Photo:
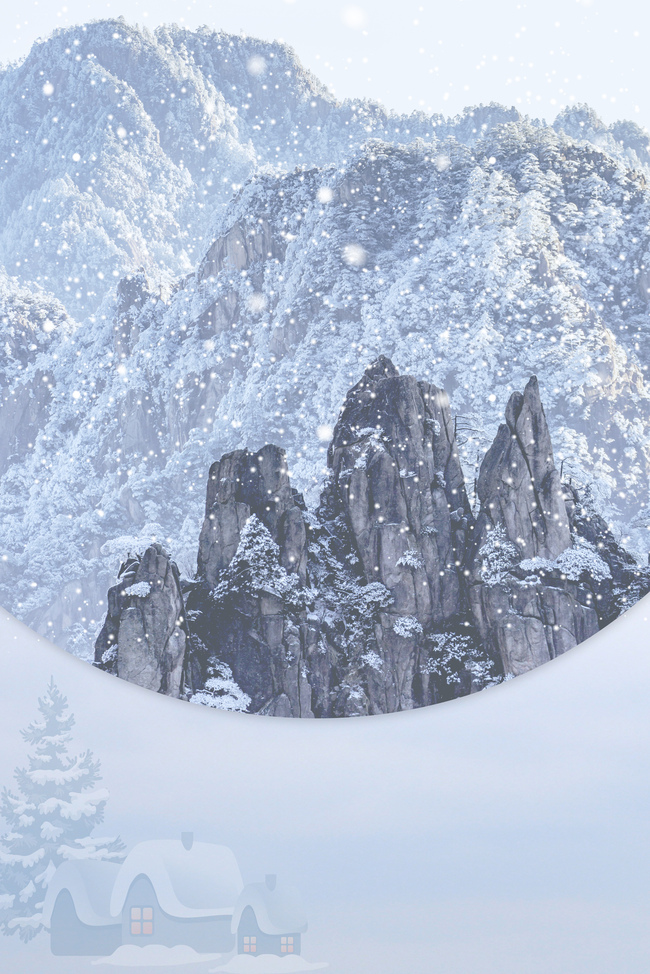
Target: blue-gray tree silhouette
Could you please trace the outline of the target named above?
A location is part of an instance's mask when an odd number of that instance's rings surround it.
[[[10,829],[0,837],[0,929],[8,935],[18,932],[23,941],[28,942],[42,930],[41,913],[45,891],[57,867],[66,860],[88,859],[122,861],[124,846],[119,838],[93,838],[92,831],[102,822],[109,791],[98,787],[101,766],[89,750],[73,756],[67,753],[75,720],[66,699],[51,679],[45,695],[38,702],[39,716],[20,734],[32,748],[27,767],[15,768],[16,791],[5,787],[0,797],[0,811]]]

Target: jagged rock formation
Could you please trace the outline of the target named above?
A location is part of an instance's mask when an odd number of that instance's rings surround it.
[[[341,512],[350,530],[366,582],[379,581],[392,591],[396,615],[414,615],[422,625],[443,622],[456,614],[459,600],[461,566],[464,561],[470,508],[463,480],[446,393],[431,384],[400,375],[390,360],[383,356],[365,372],[361,381],[349,392],[328,453],[328,464],[333,472],[332,485],[324,505],[335,518]]]
[[[221,633],[218,658],[229,666],[236,681],[252,699],[253,708],[282,716],[311,716],[311,690],[305,678],[303,662],[309,646],[309,629],[298,592],[307,582],[307,533],[302,498],[290,485],[285,454],[280,448],[268,444],[256,453],[240,450],[225,456],[209,470],[205,518],[199,542],[198,570],[204,598],[190,597],[189,605],[203,606],[195,614],[197,637],[214,647],[213,632]],[[205,651],[193,653],[194,681],[208,672],[210,660]]]
[[[240,543],[242,529],[252,515],[256,515],[277,540],[280,550],[280,563],[287,571],[297,572],[303,583],[306,577],[306,531],[303,517],[304,503],[300,495],[290,485],[286,457],[283,450],[268,444],[256,453],[240,450],[227,455],[212,465],[209,473],[205,519],[199,541],[198,572],[212,588],[216,584],[221,572],[230,565]]]
[[[505,420],[481,465],[477,486],[480,509],[476,519],[466,493],[447,394],[436,386],[399,373],[390,360],[381,355],[348,393],[327,452],[329,475],[317,510],[311,513],[290,482],[284,450],[272,445],[229,453],[210,468],[196,579],[183,582],[185,608],[177,574],[159,545],[147,549],[141,563],[132,560],[123,567],[123,580],[109,592],[109,613],[96,647],[96,663],[119,676],[209,705],[280,716],[321,717],[385,713],[429,704],[480,689],[530,669],[576,646],[625,608],[626,592],[638,597],[650,587],[650,578],[616,542],[590,500],[560,481],[536,377],[509,399]],[[138,597],[133,586],[151,580],[153,565],[160,581]]]
[[[380,583],[390,594],[390,601],[376,620],[373,649],[381,661],[372,677],[371,712],[407,709],[414,705],[414,688],[423,651],[419,634],[455,620],[461,611],[462,568],[472,519],[457,452],[448,399],[443,390],[408,376],[400,376],[391,361],[382,356],[366,371],[361,381],[348,393],[327,457],[333,475],[322,499],[320,515],[337,539],[338,553],[358,567],[358,574],[366,584]]]
[[[565,495],[554,461],[551,440],[540,398],[537,379],[533,376],[522,393],[513,393],[506,409],[506,423],[500,426],[495,441],[483,460],[478,480],[478,494],[481,504],[476,530],[475,553],[470,562],[471,580],[469,595],[472,615],[484,645],[498,649],[506,674],[518,675],[566,651],[597,631],[599,622],[590,595],[576,582],[563,578],[560,570],[545,574],[544,582],[530,572],[521,579],[509,571],[516,565],[537,562],[546,567],[573,546]]]
[[[478,494],[481,504],[475,540],[480,545],[485,539],[487,531],[503,524],[507,537],[518,547],[521,557],[530,558],[537,556],[554,559],[572,543],[562,484],[554,463],[553,450],[536,377],[532,377],[526,386],[523,395],[515,391],[507,404],[504,424],[500,426],[493,444],[483,460],[478,481]]]
[[[183,601],[178,570],[160,544],[153,544],[146,549],[142,556],[129,558],[121,568],[118,584],[109,590],[107,617],[97,640],[95,657],[97,665],[128,681],[158,692],[177,697],[181,695],[183,669],[185,660],[186,636]]]

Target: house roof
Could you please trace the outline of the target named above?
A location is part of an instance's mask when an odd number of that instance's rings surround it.
[[[179,840],[155,840],[140,843],[129,852],[117,876],[110,900],[110,911],[113,916],[119,915],[123,908],[131,885],[139,875],[145,875],[152,883],[160,906],[168,915],[183,918],[230,915],[243,887],[242,879],[234,854],[225,846],[195,842],[188,848]]]
[[[110,898],[120,866],[112,862],[84,860],[66,862],[60,865],[54,874],[48,886],[43,906],[43,923],[46,928],[50,928],[52,914],[57,897],[62,890],[67,890],[71,895],[78,918],[84,923],[91,926],[104,926],[119,923],[119,919],[110,915]]]
[[[236,932],[244,910],[249,906],[253,909],[260,930],[265,934],[276,935],[305,932],[308,926],[299,891],[293,886],[276,886],[272,890],[265,882],[246,885],[236,903],[231,926],[232,933]]]

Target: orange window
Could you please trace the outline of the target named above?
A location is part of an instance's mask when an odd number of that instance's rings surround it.
[[[256,940],[256,936],[244,936],[244,952],[252,953],[256,953],[257,947]]]
[[[294,953],[294,936],[285,936],[281,938],[281,953]]]
[[[141,936],[139,935],[149,936],[153,935],[153,907],[132,907],[130,911],[130,931],[132,936]]]

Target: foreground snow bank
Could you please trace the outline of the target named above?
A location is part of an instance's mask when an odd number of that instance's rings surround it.
[[[184,945],[177,945],[171,948],[161,945],[149,944],[143,947],[135,945],[121,945],[111,956],[92,960],[93,965],[106,965],[120,967],[171,967],[217,960],[222,956],[218,953],[210,954],[199,954],[191,947]]]
[[[212,969],[211,974],[298,974],[304,972],[319,970],[326,968],[328,964],[323,962],[315,963],[309,963],[302,957],[298,955],[289,955],[282,957],[271,954],[262,954],[255,956],[239,954],[234,956],[224,964]]]

